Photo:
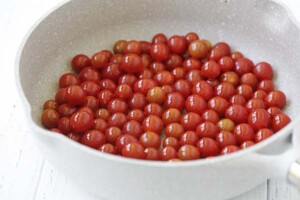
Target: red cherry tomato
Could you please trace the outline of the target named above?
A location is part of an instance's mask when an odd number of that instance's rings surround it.
[[[139,141],[145,148],[152,147],[158,149],[160,147],[161,141],[160,135],[157,134],[157,133],[149,131],[148,131],[146,132],[145,132],[140,136]]]
[[[227,146],[232,145],[237,145],[237,141],[235,135],[230,132],[226,131],[223,131],[219,132],[216,136],[216,141],[218,145],[220,148],[221,149],[222,149]]]
[[[225,155],[233,153],[240,150],[241,149],[237,146],[233,145],[230,145],[225,147],[221,150],[220,155]]]
[[[136,121],[132,120],[131,120],[127,122],[126,122],[123,127],[122,132],[123,134],[127,134],[135,136],[137,138],[138,138],[142,135],[143,131],[143,129],[141,125],[141,124]]]
[[[199,140],[196,145],[200,151],[201,157],[206,158],[206,157],[210,157],[218,155],[218,154],[220,150],[218,145],[214,139],[208,138],[203,138]]]
[[[248,119],[248,124],[252,126],[255,130],[260,130],[258,129],[266,128],[270,127],[271,121],[271,117],[269,113],[266,110],[262,109],[255,109],[249,114]]]
[[[283,113],[282,113],[275,115],[272,119],[272,127],[275,132],[280,130],[281,129],[289,123],[290,123],[291,119],[285,114]]]
[[[149,116],[145,118],[142,124],[144,132],[145,131],[151,131],[156,133],[160,135],[161,135],[161,132],[163,128],[163,123],[161,119],[157,116],[153,115],[149,115]]]
[[[238,124],[234,129],[233,132],[236,137],[237,140],[239,144],[243,144],[242,143],[249,140],[252,141],[254,140],[254,134],[255,134],[253,129],[249,124],[245,123],[240,123],[242,124]]]
[[[281,109],[285,106],[286,102],[286,97],[284,93],[282,91],[278,90],[274,90],[269,93],[268,94],[266,98],[265,99],[266,105],[269,107],[277,107]]]
[[[196,130],[197,127],[203,120],[199,114],[191,112],[184,114],[181,118],[180,122],[183,126],[186,131],[191,130]]]
[[[79,72],[84,68],[90,66],[91,66],[91,62],[89,57],[83,54],[79,54],[74,57],[73,58],[71,62],[71,65],[74,71]]]
[[[78,111],[72,115],[70,119],[70,126],[71,130],[77,133],[82,133],[87,131],[91,128],[93,127],[94,123],[93,115],[90,113],[86,111]]]
[[[171,137],[166,137],[163,142],[163,147],[170,146],[176,149],[177,150],[179,149],[180,145],[180,144],[177,138],[170,136]]]
[[[128,144],[127,144],[123,147],[122,152],[122,156],[130,158],[141,159],[145,159],[146,155],[144,147],[139,143],[130,143]]]
[[[91,130],[83,134],[83,135],[80,140],[81,143],[85,145],[95,149],[99,149],[100,146],[104,144],[105,144],[106,140],[105,136],[101,131],[95,130]]]
[[[138,55],[132,54],[125,54],[120,65],[120,69],[128,73],[141,73],[143,70],[143,64],[142,60]]]
[[[56,128],[59,122],[59,114],[56,110],[49,108],[43,111],[41,119],[42,119],[42,123],[45,127],[50,129],[51,128]]]
[[[217,126],[213,123],[207,121],[202,123],[197,126],[196,131],[197,135],[201,138],[215,138],[218,132],[219,131]]]
[[[196,147],[192,145],[187,144],[180,147],[180,149],[178,151],[178,158],[182,160],[192,160],[199,159],[200,157],[200,151]]]
[[[230,106],[226,109],[225,115],[227,119],[228,118],[232,120],[233,122],[237,124],[247,122],[248,111],[247,110],[245,107],[237,104],[234,104]]]
[[[268,138],[274,134],[275,133],[271,130],[266,128],[262,129],[260,129],[255,135],[254,139],[256,143],[260,142]]]
[[[188,45],[186,39],[182,36],[175,35],[170,38],[169,38],[168,42],[168,46],[171,52],[173,53],[180,54],[184,54],[186,52]]]
[[[208,61],[204,63],[201,68],[201,75],[207,78],[213,79],[218,77],[220,74],[220,68],[219,64],[213,61]]]
[[[269,63],[263,62],[259,62],[261,63],[256,64],[253,70],[253,72],[259,80],[271,80],[273,75],[273,71],[271,65]]]
[[[152,44],[149,51],[150,53],[151,58],[155,61],[160,62],[165,61],[169,58],[170,54],[170,51],[167,45],[163,43],[154,43],[156,44]]]

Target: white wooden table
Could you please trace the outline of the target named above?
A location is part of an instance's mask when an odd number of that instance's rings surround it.
[[[33,23],[48,10],[63,0],[0,0],[0,78],[1,82],[0,87],[0,185],[0,200],[38,200],[42,199],[49,200],[93,200],[100,199],[91,195],[71,184],[68,180],[59,170],[54,168],[40,153],[35,144],[24,121],[23,109],[20,101],[19,101],[14,82],[14,61],[16,52],[20,43],[26,32]],[[234,200],[300,200],[300,193],[283,181],[268,180],[257,188],[239,197]],[[285,2],[291,9],[300,22],[300,0],[285,0]]]

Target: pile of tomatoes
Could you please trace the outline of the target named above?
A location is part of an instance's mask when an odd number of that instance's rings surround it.
[[[174,35],[168,39],[164,34],[159,33],[152,38],[152,42],[131,40],[131,41],[120,40],[114,44],[113,51],[103,50],[96,53],[90,58],[82,54],[76,55],[71,62],[74,72],[63,74],[59,80],[59,89],[55,96],[55,100],[49,100],[45,102],[41,120],[43,125],[50,130],[60,133],[82,144],[106,153],[114,154],[137,159],[170,161],[193,160],[227,154],[249,147],[271,136],[290,122],[290,118],[282,112],[286,102],[285,94],[281,91],[275,89],[272,80],[273,73],[271,65],[265,62],[255,64],[239,52],[232,52],[230,46],[223,41],[213,45],[207,40],[200,39],[196,33],[191,32],[184,36]]]

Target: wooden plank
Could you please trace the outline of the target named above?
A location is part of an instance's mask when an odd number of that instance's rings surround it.
[[[281,180],[271,179],[268,183],[268,200],[299,200],[300,198],[300,192],[295,188],[286,182],[287,181]]]
[[[232,199],[233,200],[267,200],[267,180],[266,182],[262,184],[256,188],[248,192],[237,197]]]
[[[24,123],[17,123],[25,121],[23,115],[20,114],[21,110],[19,104],[15,104],[11,110],[9,117],[4,121],[0,122],[6,125],[1,126],[0,135],[0,156],[1,160],[0,171],[0,199],[8,199],[12,200],[25,199],[33,199],[35,194],[35,188],[39,181],[44,160],[42,155],[38,151],[35,146],[34,142],[30,136],[29,138],[29,133],[28,129],[24,129]]]

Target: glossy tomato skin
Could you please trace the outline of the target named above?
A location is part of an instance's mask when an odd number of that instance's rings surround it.
[[[209,51],[209,48],[207,46],[203,41],[199,40],[194,40],[196,41],[191,42],[188,47],[188,52],[191,57],[200,59],[205,57],[205,55],[206,57]]]
[[[221,150],[220,155],[225,155],[233,153],[240,150],[241,149],[237,146],[233,145],[230,145],[225,147]]]
[[[190,32],[186,34],[185,37],[185,38],[188,43],[189,44],[194,41],[199,39],[199,37],[197,33],[194,32]]]
[[[181,115],[180,111],[178,109],[174,108],[170,108],[166,110],[165,110],[162,116],[162,119],[165,126],[166,126],[171,123],[175,123],[180,121]]]
[[[186,52],[188,45],[186,39],[182,36],[175,35],[170,38],[169,38],[168,42],[168,46],[171,52],[173,53],[180,54],[184,54]]]
[[[191,93],[191,86],[190,82],[186,81],[188,80],[181,79],[179,80],[178,80],[174,83],[173,87],[174,86],[175,91],[179,92],[180,93],[184,96],[184,98],[188,97]]]
[[[144,112],[145,116],[154,115],[159,116],[157,117],[161,117],[163,113],[163,109],[159,104],[153,103],[151,103],[147,105],[144,108]]]
[[[75,132],[76,133],[82,133],[87,131],[93,127],[94,123],[94,119],[92,114],[86,111],[77,111],[71,116],[70,121],[70,126],[71,130]]]
[[[42,119],[42,123],[45,127],[50,129],[51,128],[56,128],[59,122],[59,117],[60,117],[58,112],[55,110],[51,108],[48,108],[43,111],[41,119]]]
[[[196,129],[196,133],[199,138],[215,138],[218,132],[219,131],[217,126],[214,123],[206,121],[207,122],[204,122],[198,125]]]
[[[161,132],[163,128],[163,122],[160,117],[153,115],[149,115],[149,116],[145,118],[142,124],[144,132],[145,131],[151,131],[156,133],[160,135],[161,135]]]
[[[143,93],[134,93],[131,99],[128,100],[129,107],[131,110],[136,109],[138,109],[143,110],[146,105],[147,105],[147,101],[145,95],[141,94]]]
[[[247,141],[243,142],[240,146],[241,149],[246,149],[254,145],[255,143],[252,141]]]
[[[81,137],[81,138],[80,142],[85,145],[95,149],[100,149],[98,148],[106,142],[106,140],[105,136],[101,131],[97,130],[91,130],[87,132]]]
[[[93,68],[97,69],[101,69],[107,66],[109,62],[111,55],[111,54],[105,51],[101,51],[96,53],[91,57],[91,64]]]
[[[177,108],[175,109],[182,110],[184,108],[185,100],[182,94],[178,92],[172,92],[168,94],[167,94],[166,98],[164,102],[164,105],[166,109],[173,108]]]
[[[179,148],[177,155],[178,153],[178,158],[182,160],[192,160],[199,159],[200,157],[200,152],[197,147],[196,147],[192,145],[187,144],[182,146],[181,145],[180,150]]]
[[[108,128],[107,128],[105,132],[106,140],[109,143],[115,145],[117,138],[122,135],[122,133],[121,129],[117,127],[112,126]]]
[[[145,158],[146,160],[150,160],[155,161],[160,160],[160,156],[159,152],[156,148],[148,147],[149,148],[145,148],[145,152],[146,156]]]
[[[235,65],[234,61],[231,57],[227,56],[222,56],[224,57],[220,58],[218,62],[220,69],[221,72],[232,71],[234,69],[234,65]]]
[[[114,93],[110,90],[105,89],[101,91],[97,94],[97,98],[99,102],[99,106],[106,108],[108,104],[112,99],[113,101],[114,95]]]
[[[133,87],[135,93],[142,93],[143,95],[147,95],[148,91],[158,85],[157,84],[153,79],[141,79],[137,81],[136,81]]]
[[[192,130],[196,130],[197,127],[203,120],[199,114],[191,112],[184,114],[181,118],[180,122],[183,126],[186,131]]]
[[[97,82],[91,81],[86,81],[80,84],[80,85],[85,92],[87,96],[97,96],[97,95],[100,91],[101,88],[100,88],[99,84],[95,83]]]
[[[135,136],[137,138],[138,138],[142,135],[143,131],[143,129],[141,125],[141,124],[136,121],[132,120],[131,120],[127,122],[126,122],[123,127],[122,132],[123,134],[127,134]]]
[[[235,126],[234,122],[230,119],[226,118],[222,118],[224,119],[219,120],[216,124],[219,129],[219,131],[233,131],[233,130]]]
[[[248,124],[252,126],[255,130],[260,130],[258,129],[266,128],[270,127],[271,123],[271,117],[269,113],[266,110],[262,109],[255,109],[249,114],[248,119]]]
[[[112,114],[108,119],[107,122],[108,127],[110,127],[115,126],[121,129],[122,129],[127,120],[127,116],[123,113],[116,113]]]
[[[125,134],[124,135],[120,135],[116,140],[116,145],[115,145],[117,149],[117,152],[121,153],[123,148],[128,144],[133,143],[137,143],[138,141],[138,139],[131,135]]]
[[[237,124],[247,122],[248,111],[247,110],[245,107],[237,104],[236,104],[229,106],[226,110],[225,114],[226,118],[228,118],[232,120],[233,122]]]
[[[244,106],[246,103],[246,99],[240,94],[235,94],[237,95],[233,95],[230,99],[231,100],[229,100],[231,104],[235,104]]]
[[[164,90],[160,87],[155,87],[153,88],[149,90],[148,89],[147,96],[147,101],[151,103],[156,103],[158,104],[163,103],[164,99],[166,98],[166,94]]]
[[[66,95],[65,98],[66,102],[72,105],[81,105],[85,103],[86,99],[86,93],[80,86],[76,85],[72,85],[68,87],[66,91]]]
[[[214,97],[209,100],[207,106],[208,104],[208,108],[215,111],[220,115],[224,115],[226,111],[226,110],[229,106],[230,104],[225,98],[221,97],[217,97],[219,96],[215,97]]]
[[[179,157],[177,156],[177,152],[175,148],[170,146],[167,146],[163,148],[160,152],[160,154],[161,160],[166,161]]]
[[[122,75],[118,80],[118,84],[127,84],[131,86],[132,88],[135,82],[136,82],[137,78],[136,76],[130,73],[129,73]]]
[[[265,99],[266,105],[269,107],[277,107],[281,109],[285,106],[286,102],[286,97],[284,93],[282,91],[278,90],[274,90],[269,93],[268,94],[266,98]]]
[[[274,88],[274,83],[270,80],[261,80],[263,81],[259,82],[258,87],[259,90],[262,90],[266,92],[267,93],[268,93],[274,90],[275,86]]]
[[[122,155],[122,156],[130,158],[141,159],[145,159],[146,157],[146,153],[144,152],[145,150],[143,146],[139,143],[135,142],[131,143],[129,143],[124,146],[121,153]]]
[[[185,108],[187,111],[188,112],[202,113],[206,108],[207,107],[206,105],[206,101],[201,96],[194,94],[186,98],[185,104]]]
[[[243,76],[242,75],[253,71],[254,65],[252,61],[246,58],[240,58],[235,61],[235,71],[239,76]]]
[[[237,73],[236,73],[232,71],[229,71],[222,73],[220,76],[219,80],[222,82],[226,82],[231,84],[236,87],[240,83],[240,79]]]
[[[128,54],[130,53],[138,55],[140,55],[142,51],[142,48],[140,42],[133,40],[126,42],[125,46],[124,44],[124,48],[123,50],[124,54]]]
[[[90,67],[85,67],[87,68],[82,69],[79,74],[79,78],[81,82],[88,81],[92,81],[97,82],[99,81],[101,77],[99,72],[96,70]]]
[[[215,88],[214,92],[215,96],[219,96],[224,98],[226,99],[230,99],[230,97],[232,97],[236,92],[235,88],[232,84],[225,82],[218,84]]]
[[[140,123],[142,123],[143,119],[144,121],[145,116],[142,110],[138,109],[134,109],[130,111],[129,111],[127,115],[127,119],[130,120],[134,120]]]
[[[91,66],[91,62],[89,57],[83,54],[79,54],[75,56],[74,56],[71,61],[71,65],[73,69],[75,72],[79,72],[84,68],[90,66]]]
[[[209,110],[205,110],[202,114],[202,118],[206,121],[212,122],[213,123],[217,123],[219,120],[219,116],[217,112],[213,110],[207,109]]]
[[[93,129],[98,130],[104,133],[105,133],[106,129],[107,129],[107,125],[106,121],[101,118],[95,118],[94,120],[94,124]]]
[[[155,61],[160,62],[165,61],[169,58],[170,54],[170,51],[167,45],[163,43],[154,43],[156,44],[152,44],[149,51],[150,53],[151,58]]]
[[[140,73],[142,72],[144,67],[143,68],[143,63],[141,58],[137,55],[129,53],[130,54],[125,54],[120,65],[120,69],[128,73]]]
[[[162,43],[167,44],[167,40],[168,41],[166,36],[164,35],[166,34],[161,33],[157,33],[159,34],[154,35],[152,39],[152,44]]]
[[[201,75],[207,78],[212,79],[217,78],[220,74],[220,67],[218,63],[213,61],[208,61],[204,63],[201,68]]]
[[[196,133],[195,131],[187,131],[183,133],[180,138],[180,142],[179,140],[181,146],[187,144],[196,145],[196,143],[199,139],[199,137]]]
[[[62,104],[59,106],[57,111],[58,111],[61,117],[69,117],[77,111],[77,107],[69,104],[67,103],[63,103],[65,104]]]
[[[181,136],[184,132],[184,127],[179,123],[171,123],[167,125],[164,131],[165,131],[165,135],[168,137],[173,137],[177,139],[180,139]]]
[[[43,110],[48,109],[46,108],[51,108],[55,110],[59,109],[58,108],[58,103],[54,100],[50,100],[52,99],[48,100],[43,104]]]
[[[158,149],[159,148],[161,144],[161,140],[160,135],[154,132],[148,131],[144,132],[139,138],[139,142],[146,148],[149,148],[150,147]]]
[[[99,151],[103,152],[104,153],[113,154],[117,154],[117,152],[116,147],[111,144],[107,143],[105,144],[104,144],[99,147]]]
[[[120,40],[116,42],[113,47],[113,50],[115,54],[124,54],[124,48],[127,42],[126,40]]]
[[[208,100],[212,98],[213,96],[213,87],[210,85],[205,81],[200,81],[198,82],[193,86],[192,91],[193,94],[197,94],[204,98],[206,100]]]
[[[108,79],[110,79],[116,82],[119,79],[122,74],[122,72],[120,68],[120,64],[118,63],[109,63],[107,66],[102,69],[101,73],[103,78]],[[121,60],[123,58],[122,56]]]
[[[258,80],[256,76],[252,73],[247,73],[243,75],[242,75],[240,79],[240,83],[242,84],[246,84],[252,87],[253,90],[255,90],[257,86],[258,82]]]
[[[177,151],[180,147],[180,144],[177,138],[170,136],[168,137],[166,137],[163,141],[163,147],[170,146],[176,149]]]
[[[67,73],[65,74],[64,74],[60,77],[59,82],[59,87],[62,88],[67,87],[71,85],[78,85],[80,84],[80,80],[75,74],[71,73]]]
[[[126,101],[125,100],[116,98],[116,99],[111,100],[108,104],[107,108],[109,111],[109,112],[113,114],[114,113],[127,113],[128,109],[128,105]]]
[[[188,57],[190,58],[187,58],[183,61],[182,68],[187,71],[196,70],[200,70],[201,68],[201,61],[199,61],[199,59]]]
[[[291,122],[291,119],[286,114],[282,113],[275,115],[272,119],[272,127],[275,132],[280,130],[281,129],[289,123]]]
[[[254,139],[256,143],[260,142],[268,138],[274,134],[274,133],[271,129],[263,128],[265,129],[261,129],[257,132],[256,133]]]
[[[221,149],[222,149],[227,146],[232,145],[237,145],[237,141],[235,136],[232,132],[226,131],[223,131],[219,132],[216,136],[216,141],[218,145],[220,148]]]
[[[218,145],[214,139],[208,138],[201,138],[196,144],[196,145],[199,150],[202,158],[210,157],[218,155],[220,150]]]
[[[237,140],[239,144],[241,144],[246,141],[252,141],[254,140],[254,136],[255,134],[254,130],[249,124],[245,123],[240,123],[242,124],[238,124],[234,129],[233,132],[236,137]]]
[[[191,70],[187,72],[185,79],[187,80],[194,86],[195,84],[203,79],[201,76],[201,71],[199,70]]]
[[[271,80],[273,76],[273,72],[272,68],[270,64],[266,62],[261,62],[257,64],[256,64],[253,70],[253,72],[259,80]]]

